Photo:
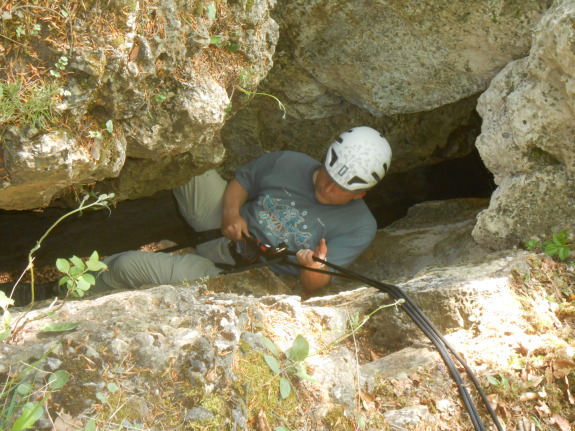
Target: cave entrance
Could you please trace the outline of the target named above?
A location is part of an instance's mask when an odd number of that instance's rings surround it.
[[[144,245],[167,239],[178,243],[193,234],[179,213],[171,191],[162,191],[149,198],[120,202],[110,213],[105,210],[87,212],[80,216],[72,216],[59,225],[46,239],[36,254],[35,266],[52,265],[58,257],[89,256],[96,249],[101,256],[110,255],[124,250],[137,249]],[[495,187],[491,173],[486,169],[477,150],[465,157],[451,160],[431,166],[418,168],[406,173],[391,175],[365,198],[378,222],[378,227],[382,228],[405,215],[412,205],[425,201],[472,197],[489,198]],[[3,241],[0,253],[0,272],[20,272],[27,266],[27,255],[36,242],[57,219],[68,211],[60,208],[47,208],[40,211],[0,211],[0,229]]]
[[[365,200],[377,220],[380,229],[405,216],[409,208],[416,204],[427,201],[466,198],[489,198],[496,187],[492,174],[485,166],[477,150],[475,149],[465,157],[445,161],[434,165],[417,168],[405,173],[393,174],[385,178],[383,182],[367,194]]]

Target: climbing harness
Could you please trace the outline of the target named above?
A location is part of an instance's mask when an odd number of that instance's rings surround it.
[[[228,272],[236,272],[277,263],[289,264],[307,270],[360,281],[378,289],[383,292],[389,294],[394,300],[403,300],[401,307],[437,348],[452,377],[456,384],[461,398],[464,403],[476,431],[486,431],[485,427],[454,360],[451,355],[455,358],[464,369],[471,380],[482,400],[498,431],[504,431],[479,382],[471,369],[465,361],[415,303],[397,286],[372,279],[314,256],[314,261],[321,263],[335,271],[309,268],[288,260],[287,256],[296,256],[295,252],[289,250],[285,243],[281,243],[277,246],[266,245],[253,237],[252,241],[259,252],[258,258],[264,258],[260,262],[246,266],[241,266]]]

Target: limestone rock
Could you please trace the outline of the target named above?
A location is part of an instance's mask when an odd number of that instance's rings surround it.
[[[443,201],[431,201],[416,205],[409,210],[408,215],[378,232],[375,241],[363,255],[351,265],[352,269],[379,280],[403,281],[426,268],[456,265],[462,263],[479,263],[489,254],[488,250],[477,244],[471,236],[471,232],[475,224],[477,214],[487,206],[488,201],[484,199],[456,199]]]
[[[412,374],[418,371],[418,369],[436,363],[439,357],[437,353],[426,348],[408,347],[399,351],[369,363],[365,364],[361,367],[361,387],[365,389],[369,393],[373,392],[380,379],[392,380],[390,379],[401,380],[405,380]]]
[[[458,403],[450,378],[431,344],[422,339],[421,331],[407,318],[401,306],[384,308],[371,316],[366,325],[367,331],[351,335],[353,316],[367,316],[379,306],[390,302],[387,294],[357,282],[341,286],[345,290],[304,301],[269,271],[259,270],[219,276],[177,286],[154,286],[57,304],[46,301],[23,317],[28,323],[11,344],[0,343],[0,373],[27,373],[25,378],[40,389],[55,371],[67,371],[73,378],[61,389],[52,393],[50,399],[65,410],[67,421],[84,425],[87,418],[102,419],[94,413],[96,404],[106,411],[106,399],[135,424],[149,423],[167,428],[179,424],[244,428],[249,421],[261,420],[272,428],[286,425],[269,412],[273,409],[284,412],[290,428],[306,431],[327,431],[340,421],[368,419],[375,429],[382,429],[384,422],[433,429],[436,419],[451,420],[453,414],[466,415]],[[458,349],[481,364],[493,364],[492,353],[503,367],[517,351],[519,338],[525,346],[529,341],[519,306],[510,289],[510,270],[521,266],[527,256],[522,253],[472,255],[455,252],[450,260],[444,260],[445,248],[431,246],[445,240],[453,246],[469,247],[456,231],[456,241],[445,239],[445,225],[468,229],[478,207],[471,202],[432,204],[433,211],[414,210],[404,224],[397,223],[388,235],[398,242],[400,228],[409,239],[408,225],[422,236],[416,245],[437,254],[435,267],[429,258],[417,274],[406,275],[401,287],[434,323]],[[294,366],[284,356],[299,334],[309,342],[309,354],[303,362],[312,381],[290,377],[290,390],[306,396],[297,398],[293,395],[279,403],[280,385],[270,357],[287,370]],[[76,329],[58,332],[41,330],[48,323],[77,322]],[[404,259],[423,259],[408,248],[397,249]],[[433,416],[428,413],[422,403],[442,400]],[[51,429],[52,423],[46,415],[36,423],[36,429]],[[12,320],[20,318],[22,310],[12,310]],[[369,358],[371,349],[386,356]],[[155,413],[160,406],[165,413],[160,419]],[[385,231],[375,242],[385,241]],[[369,275],[369,266],[359,269]],[[41,358],[32,368],[27,365]]]
[[[276,0],[252,2],[247,0],[225,3],[218,11],[212,3],[208,5],[169,0],[156,4],[120,0],[92,5],[61,2],[61,9],[73,12],[55,13],[49,8],[30,9],[19,8],[2,16],[11,22],[2,32],[10,32],[9,27],[25,28],[29,22],[39,20],[35,31],[22,31],[16,43],[13,35],[3,34],[1,51],[9,53],[5,60],[22,69],[23,80],[38,80],[37,76],[27,77],[30,71],[51,69],[52,74],[45,73],[39,85],[52,91],[46,98],[53,102],[49,110],[52,121],[42,127],[30,127],[30,121],[3,112],[2,123],[10,125],[10,132],[2,133],[3,146],[0,150],[0,208],[23,210],[46,206],[70,187],[120,177],[117,182],[109,181],[101,187],[117,193],[119,199],[135,199],[181,184],[191,177],[220,164],[225,152],[218,135],[231,105],[230,96],[235,85],[249,71],[250,86],[256,86],[272,66],[272,57],[278,37],[278,24],[269,16]],[[147,178],[171,165],[173,169],[185,157],[190,163],[152,181]],[[127,158],[138,160],[138,168],[122,170]],[[9,70],[13,81],[18,81],[19,71]],[[159,164],[147,172],[141,167],[153,165],[156,160]],[[60,27],[70,29],[71,36],[59,31]],[[11,42],[26,49],[12,49]],[[234,110],[242,105],[234,101]],[[110,190],[120,183],[121,189]],[[48,158],[50,167],[43,166]]]
[[[4,167],[8,174],[0,182],[0,207],[7,209],[37,208],[47,205],[53,198],[55,194],[79,183],[91,182],[118,175],[125,160],[125,140],[121,137],[111,139],[105,147],[99,148],[101,142],[97,141],[93,145],[98,147],[98,160],[95,160],[89,149],[81,145],[69,133],[57,131],[34,135],[23,134],[15,127],[9,127],[4,134]]]
[[[420,167],[429,166],[446,160],[464,157],[475,149],[474,144],[475,137],[479,134],[481,125],[479,117],[475,111],[477,97],[473,96],[428,112],[400,115],[383,116],[376,118],[359,108],[349,104],[345,105],[340,112],[329,117],[305,119],[295,117],[288,103],[287,105],[288,115],[284,120],[275,100],[262,96],[252,99],[249,105],[225,123],[221,136],[228,153],[223,168],[229,174],[243,164],[266,152],[282,150],[302,151],[321,161],[327,149],[340,133],[358,125],[366,125],[382,132],[392,147],[393,155],[390,174],[408,172]],[[268,90],[284,101],[283,93],[277,93],[272,89]],[[275,69],[270,72],[269,80],[273,82]],[[401,190],[401,183],[396,187]]]
[[[575,201],[573,182],[575,171],[575,160],[573,145],[575,138],[574,115],[575,105],[574,76],[575,55],[572,48],[575,38],[572,22],[575,18],[575,5],[570,1],[559,2],[547,12],[534,32],[533,44],[528,57],[509,64],[493,81],[489,88],[479,99],[478,110],[484,121],[481,134],[477,141],[477,147],[486,165],[493,173],[499,187],[493,197],[490,207],[480,215],[473,234],[477,241],[490,248],[504,248],[519,244],[534,235],[542,239],[549,236],[553,230],[566,228],[571,222]]]
[[[406,407],[402,409],[389,411],[384,414],[385,418],[392,428],[401,429],[407,426],[414,430],[429,430],[433,429],[433,417],[426,406],[414,406],[410,407]]]
[[[284,78],[285,87],[297,83],[290,94],[299,99],[295,93],[300,89],[303,99],[324,97],[326,105],[335,105],[329,95],[339,97],[366,110],[375,116],[425,111],[462,99],[485,89],[497,72],[511,60],[524,56],[529,49],[531,31],[538,21],[546,7],[545,2],[537,1],[520,2],[514,1],[494,2],[484,1],[465,4],[443,1],[396,1],[376,3],[366,1],[354,2],[294,1],[284,3],[279,9],[280,21],[292,43],[295,62],[324,88],[323,94],[318,86],[307,85],[296,77],[302,72]]]

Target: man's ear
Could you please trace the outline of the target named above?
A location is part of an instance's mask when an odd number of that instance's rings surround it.
[[[366,192],[364,191],[356,193],[355,194],[353,198],[353,200],[355,200],[363,198],[366,194]]]

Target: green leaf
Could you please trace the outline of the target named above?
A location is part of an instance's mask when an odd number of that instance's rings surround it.
[[[86,263],[88,270],[93,271],[98,271],[107,268],[107,265],[103,262],[98,261],[100,260],[93,260],[89,259]]]
[[[273,356],[266,354],[264,354],[264,359],[267,364],[272,371],[277,374],[281,373],[280,372],[280,367],[278,361]]]
[[[23,382],[17,386],[16,391],[18,394],[23,395],[25,396],[30,394],[32,392],[33,388],[33,387],[30,383],[26,382]]]
[[[279,356],[279,352],[275,344],[268,338],[260,334],[262,341],[268,350],[275,356]]]
[[[59,281],[58,285],[61,286],[66,283],[70,280],[70,277],[66,276],[65,276],[63,277],[59,280]]]
[[[5,310],[10,306],[14,304],[14,300],[6,296],[5,292],[0,290],[0,308],[4,309]]]
[[[102,403],[106,403],[108,400],[106,396],[106,395],[101,392],[97,392],[96,395],[96,396]]]
[[[74,256],[70,258],[70,260],[75,266],[84,270],[86,267],[84,263],[79,257],[75,256]]]
[[[215,4],[212,2],[208,5],[207,11],[208,18],[211,22],[212,21],[216,18],[216,13],[217,13]]]
[[[570,254],[570,250],[569,247],[564,246],[560,248],[558,252],[558,256],[560,260],[564,260],[568,258]]]
[[[68,382],[69,378],[69,374],[67,371],[63,370],[57,370],[57,371],[50,375],[48,383],[51,388],[54,389],[59,389],[61,388]]]
[[[567,232],[568,231],[564,230],[558,233],[554,234],[553,234],[552,238],[554,243],[561,246],[565,246],[567,243],[567,237],[566,239]]]
[[[108,390],[112,393],[114,393],[119,389],[117,384],[112,382],[111,382],[107,384],[107,386]]]
[[[84,272],[81,267],[76,266],[72,266],[69,271],[70,276],[74,279],[76,279]]]
[[[0,342],[5,340],[10,337],[11,333],[11,328],[10,328],[0,331]]]
[[[231,42],[226,45],[226,50],[231,53],[235,53],[238,52],[240,47],[238,43],[235,43]]]
[[[100,260],[98,252],[95,250],[94,250],[86,263],[91,262],[96,262]],[[105,200],[108,197],[105,195],[101,195],[97,198],[99,199],[101,198]]]
[[[281,379],[280,377],[280,395],[282,399],[286,399],[290,394],[291,390],[291,386],[289,382],[286,378],[282,377]]]
[[[492,385],[497,386],[501,383],[497,380],[498,379],[492,376],[488,376],[490,377],[487,377],[488,382]]]
[[[72,330],[79,326],[80,322],[55,322],[46,325],[39,330],[42,332],[62,332]]]
[[[81,276],[81,279],[88,283],[90,286],[95,285],[96,281],[94,276],[92,274],[86,273]]]
[[[19,431],[29,429],[33,426],[38,419],[42,416],[43,412],[43,406],[41,403],[31,402],[27,402],[22,408],[22,414],[14,423],[12,427],[12,431]]]
[[[307,370],[304,364],[300,362],[300,367],[296,367],[297,373],[296,371],[296,376],[302,380],[306,380],[313,383],[317,384],[318,382],[317,380],[307,374]]]
[[[56,261],[56,266],[59,271],[63,273],[68,273],[70,268],[70,264],[69,264],[68,260],[62,258],[58,258]]]
[[[106,123],[106,128],[109,133],[112,134],[114,130],[113,122],[112,120],[108,120]]]
[[[286,351],[286,355],[290,360],[298,362],[298,361],[302,361],[306,359],[309,353],[309,344],[305,338],[301,335],[297,335],[291,347]]]
[[[275,427],[275,431],[292,431],[289,428],[281,427]]]
[[[85,291],[89,290],[91,286],[90,283],[83,278],[79,278],[76,283],[76,286],[77,290],[81,291]],[[80,294],[80,292],[77,293]]]
[[[84,431],[96,431],[96,422],[92,417],[86,424],[84,428]]]
[[[210,36],[210,41],[209,43],[214,45],[218,47],[221,47],[222,40],[222,36],[218,35],[212,35],[214,36]]]

